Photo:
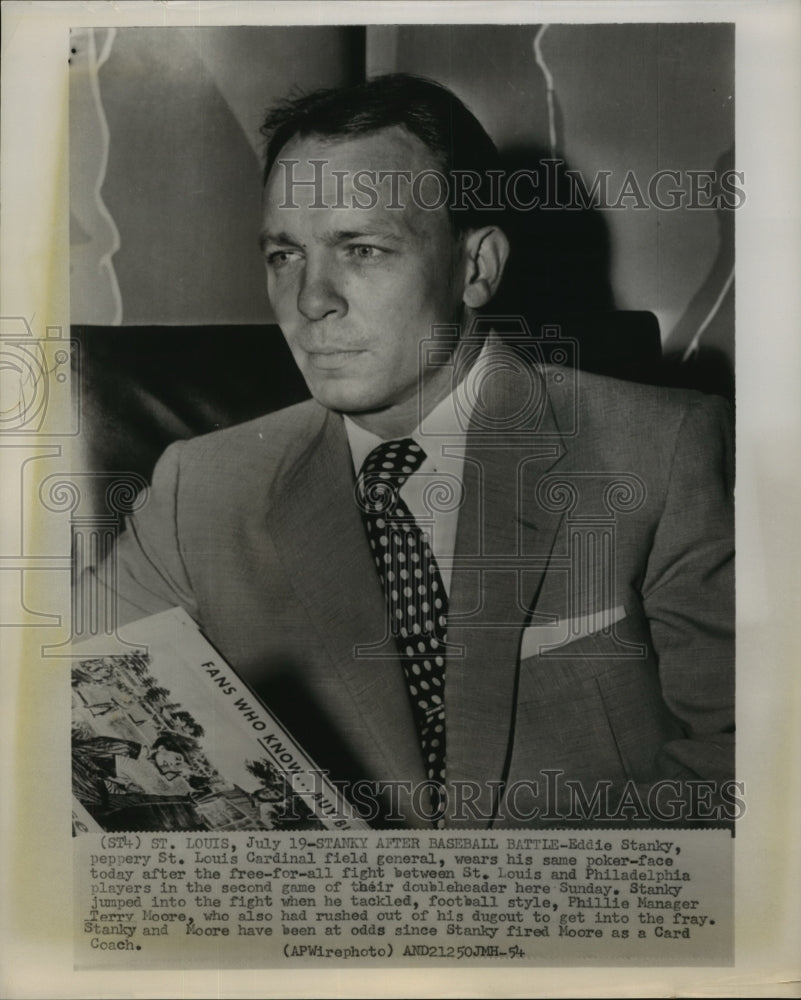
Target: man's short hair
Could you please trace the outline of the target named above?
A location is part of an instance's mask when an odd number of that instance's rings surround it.
[[[294,137],[318,136],[327,140],[361,136],[396,126],[404,127],[427,147],[448,184],[448,206],[454,230],[458,233],[499,222],[497,198],[492,196],[490,171],[500,172],[499,152],[482,125],[458,97],[445,87],[431,80],[408,74],[397,73],[380,76],[354,86],[322,89],[282,101],[268,111],[261,130],[267,141],[263,179],[264,184],[282,148]],[[465,179],[456,180],[457,175],[470,173],[478,179],[471,197],[454,193],[464,191]],[[489,207],[477,208],[476,203]]]

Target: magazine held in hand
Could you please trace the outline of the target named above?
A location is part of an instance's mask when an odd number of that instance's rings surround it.
[[[314,829],[363,829],[368,827],[286,731],[200,633],[195,622],[178,607],[137,622],[123,633],[127,645],[118,642],[120,652],[109,653],[109,639],[93,640],[75,648],[71,672],[72,706],[71,746],[73,801],[73,833],[104,831]]]

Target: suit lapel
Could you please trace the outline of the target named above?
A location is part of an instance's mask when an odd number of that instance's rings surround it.
[[[354,728],[368,730],[367,764],[375,769],[374,777],[422,781],[425,776],[401,668],[392,636],[386,636],[386,609],[383,591],[365,540],[363,524],[354,497],[351,457],[341,417],[327,413],[320,433],[297,460],[294,473],[281,490],[274,504],[270,528],[280,557],[312,622],[316,625],[322,643],[352,703]]]
[[[448,640],[454,649],[449,655],[446,682],[447,731],[447,770],[449,781],[468,781],[479,787],[474,816],[454,814],[450,823],[468,826],[483,825],[492,815],[497,789],[504,779],[512,746],[520,643],[523,628],[528,622],[562,516],[545,511],[533,502],[538,482],[564,455],[565,450],[544,385],[540,384],[541,405],[510,433],[507,418],[520,409],[519,388],[499,375],[493,392],[487,394],[487,412],[497,417],[498,433],[477,431],[475,415],[465,456],[464,501],[460,513],[451,590]]]

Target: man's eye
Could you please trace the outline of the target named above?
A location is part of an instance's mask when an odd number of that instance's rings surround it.
[[[380,247],[364,244],[357,244],[347,248],[350,255],[360,260],[369,260],[376,259],[385,253]]]
[[[268,265],[274,268],[280,268],[290,263],[299,256],[296,251],[284,250],[280,250],[269,253],[267,257]]]

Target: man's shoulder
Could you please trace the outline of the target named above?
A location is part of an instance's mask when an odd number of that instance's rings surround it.
[[[731,407],[723,398],[692,390],[630,382],[576,370],[552,370],[543,372],[548,384],[548,395],[560,434],[577,461],[612,467],[628,468],[646,474],[653,484],[664,474],[668,476],[676,455],[686,456],[691,453],[706,456],[710,464],[717,465],[721,458],[728,479],[733,455],[733,424]]]
[[[314,400],[310,399],[289,407],[263,415],[242,423],[196,436],[183,443],[184,461],[239,463],[243,456],[258,456],[261,461],[274,461],[282,457],[288,449],[301,449],[320,432],[328,412]]]
[[[689,412],[697,411],[727,415],[731,406],[722,398],[695,390],[628,381],[575,369],[544,366],[542,370],[548,389],[548,393],[557,414],[574,413],[594,421],[601,421],[607,426],[639,420],[645,422],[642,429],[649,426],[649,421],[656,421],[659,428],[682,422]]]
[[[201,491],[205,494],[222,492],[229,496],[241,492],[246,496],[254,490],[268,490],[285,476],[291,475],[304,454],[321,434],[327,421],[334,416],[312,399],[230,427],[210,432],[172,445],[161,459],[160,466],[168,468],[174,467],[183,494]]]

